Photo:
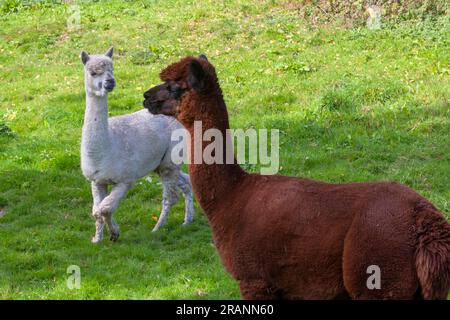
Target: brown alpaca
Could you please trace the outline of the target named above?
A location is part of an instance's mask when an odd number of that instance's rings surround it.
[[[211,225],[216,246],[225,267],[239,283],[243,299],[329,299],[342,298],[365,299],[446,299],[450,285],[450,226],[442,214],[427,200],[406,186],[391,182],[332,184],[299,178],[275,175],[267,176],[246,173],[236,164],[190,164],[189,171],[195,194]],[[213,127],[224,133],[229,126],[227,111],[214,68],[203,55],[198,58],[187,57],[163,70],[160,75],[164,83],[146,92],[144,105],[152,112],[176,116],[194,138],[193,121],[201,119],[203,131]],[[369,290],[367,285],[368,269],[372,265],[379,266],[381,273],[381,288]],[[192,139],[190,154],[192,160],[194,150]],[[203,142],[204,149],[209,142]]]

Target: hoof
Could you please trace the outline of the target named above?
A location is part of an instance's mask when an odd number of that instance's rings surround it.
[[[159,227],[154,227],[152,230],[153,233],[158,231],[159,229]]]
[[[95,236],[91,239],[91,243],[96,244],[100,243],[102,240],[102,238]]]
[[[120,233],[113,233],[115,234],[111,234],[110,237],[110,241],[116,242],[118,239],[120,235]]]

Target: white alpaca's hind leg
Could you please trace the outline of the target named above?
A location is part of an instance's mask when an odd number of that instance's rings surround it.
[[[120,232],[118,225],[112,217],[113,213],[115,212],[121,201],[126,195],[132,184],[122,183],[118,183],[112,187],[112,189],[109,195],[103,199],[98,208],[99,213],[100,213],[107,225],[109,230],[110,236],[110,241],[115,241],[119,238]]]
[[[97,243],[101,241],[103,237],[104,221],[103,217],[99,214],[98,210],[98,206],[107,195],[107,184],[99,184],[91,181],[91,188],[93,199],[93,203],[92,214],[96,222],[95,221],[96,230],[94,235],[91,241],[93,243]]]
[[[160,229],[167,221],[168,216],[170,212],[171,207],[178,202],[179,197],[178,190],[178,171],[174,168],[162,169],[159,172],[161,180],[163,187],[163,192],[162,209],[157,223],[152,231],[154,232]]]
[[[190,178],[189,175],[185,174],[186,173],[180,171],[178,182],[178,186],[182,191],[184,195],[185,199],[185,217],[183,225],[186,225],[192,222],[194,213],[193,198],[192,186],[190,182]]]

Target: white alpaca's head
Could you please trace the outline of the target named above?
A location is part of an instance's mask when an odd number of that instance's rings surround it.
[[[97,96],[102,97],[106,95],[113,90],[116,84],[113,72],[113,65],[112,61],[113,49],[112,47],[103,55],[90,55],[84,51],[81,52],[81,60],[84,65],[85,85],[87,93],[93,95]]]

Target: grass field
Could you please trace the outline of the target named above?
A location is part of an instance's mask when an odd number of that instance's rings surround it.
[[[115,48],[115,74],[118,85],[109,98],[110,115],[125,114],[142,108],[142,92],[159,82],[158,73],[165,66],[186,55],[204,53],[216,67],[229,110],[231,126],[235,128],[275,128],[280,130],[280,173],[334,182],[395,180],[410,186],[431,200],[450,220],[450,82],[450,33],[448,16],[385,23],[379,31],[363,27],[343,28],[337,22],[312,27],[287,5],[273,1],[226,1],[216,4],[212,1],[112,1],[80,2],[80,30],[67,31],[67,19],[72,12],[68,5],[45,5],[4,10],[0,18],[0,299],[77,299],[126,298],[149,299],[236,299],[240,297],[237,285],[224,270],[213,245],[207,221],[198,207],[194,223],[182,229],[183,204],[177,204],[166,227],[157,233],[150,233],[160,209],[161,186],[156,175],[150,181],[143,179],[134,187],[115,215],[123,233],[117,243],[104,242],[96,246],[89,242],[94,232],[89,184],[81,174],[79,149],[85,104],[83,74],[79,53],[83,49],[91,53],[103,53],[112,44]],[[68,290],[66,268],[77,264],[81,269],[81,289]],[[258,166],[247,166],[247,170],[258,171]]]

